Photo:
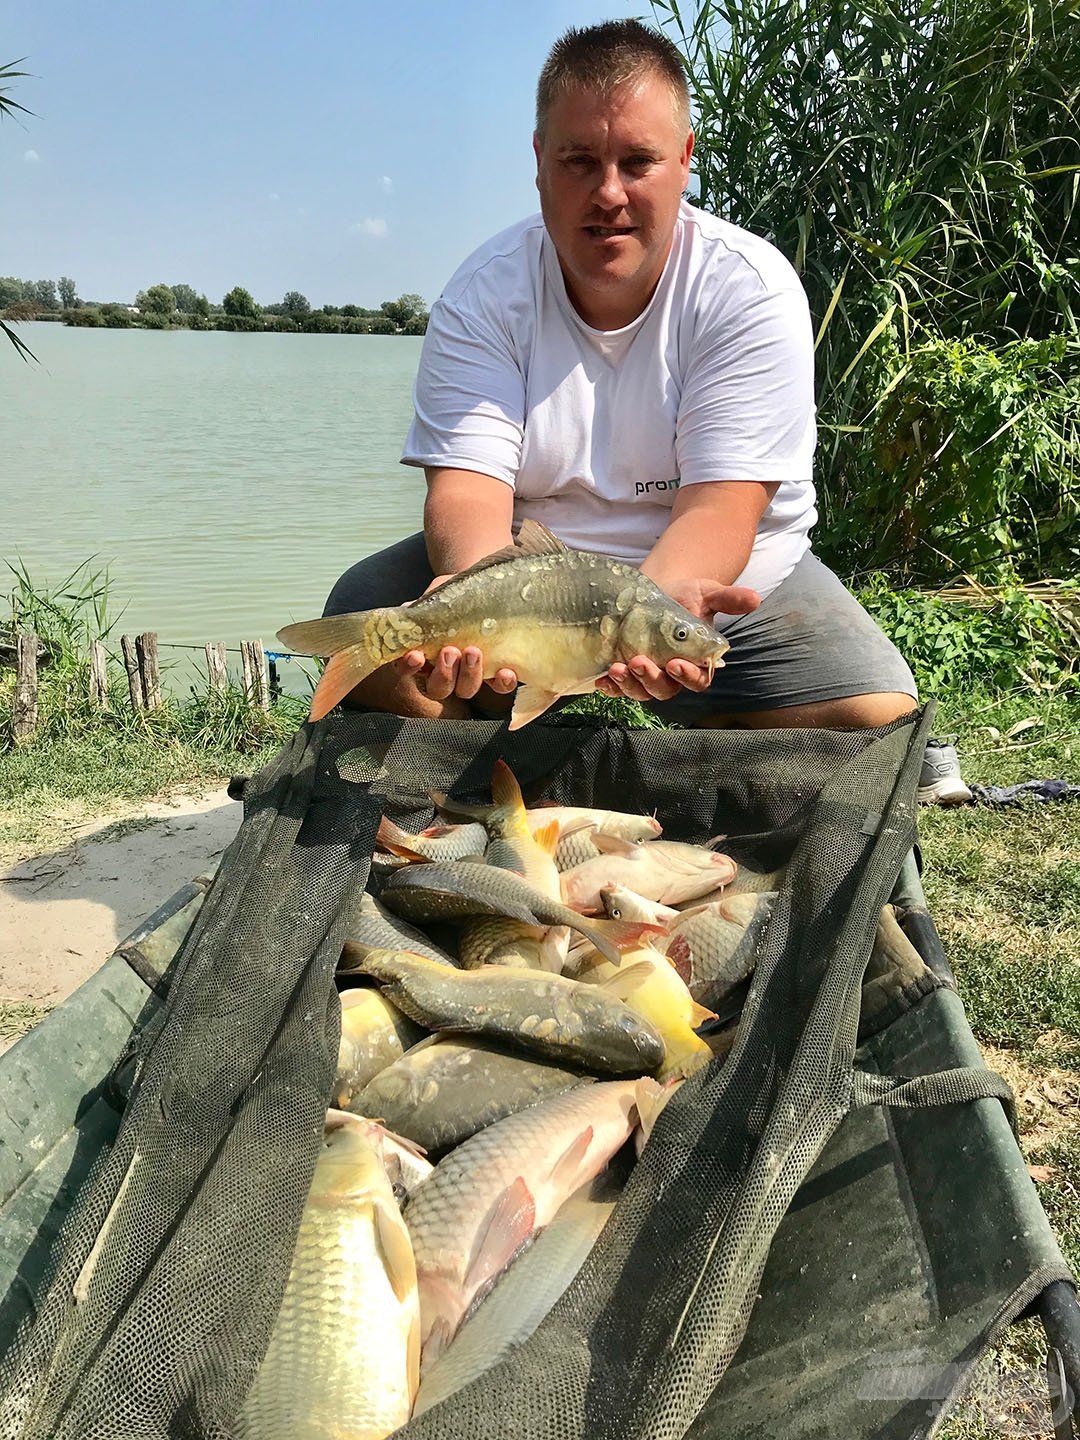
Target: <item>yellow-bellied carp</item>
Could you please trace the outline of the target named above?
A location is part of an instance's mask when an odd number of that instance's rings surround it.
[[[446,1035],[423,1041],[373,1078],[358,1099],[357,1107],[362,1113],[379,1116],[391,1130],[416,1142],[427,1151],[442,1151],[462,1142],[479,1130],[552,1095],[591,1081],[589,1076],[538,1057],[509,1051],[478,1037]]]
[[[246,1399],[236,1432],[246,1440],[322,1440],[336,1434],[355,1440],[381,1440],[407,1421],[418,1386],[420,1321],[416,1271],[410,1238],[377,1152],[351,1117],[330,1117],[299,1231],[288,1283],[265,1356]]]
[[[547,1225],[567,1198],[596,1175],[633,1132],[638,1120],[638,1094],[653,1094],[659,1087],[647,1079],[588,1085],[547,1100],[484,1129],[449,1153],[407,1204],[405,1214],[413,1244],[420,1292],[424,1366],[432,1362],[449,1343],[474,1299],[492,1285],[533,1233]]]
[[[622,1002],[598,986],[584,985],[557,975],[490,966],[470,971],[452,970],[406,952],[370,951],[359,961],[362,970],[380,982],[395,1005],[430,1030],[480,1034],[561,1061],[604,1073],[619,1074],[651,1072],[664,1061],[664,1045],[656,1030]]]
[[[298,651],[331,657],[312,699],[311,719],[320,719],[374,670],[416,649],[433,661],[445,644],[480,647],[486,680],[505,667],[513,669],[521,682],[509,728],[519,728],[546,711],[561,695],[591,692],[612,663],[644,654],[661,666],[677,658],[705,667],[710,677],[729,646],[717,631],[671,599],[635,568],[602,555],[570,550],[538,522],[525,520],[514,544],[485,558],[411,604],[291,624],[278,633],[280,641]]]
[[[340,994],[341,1012],[341,1031],[338,1062],[333,1091],[334,1102],[340,1109],[351,1109],[353,1099],[371,1078],[424,1038],[424,1031],[375,990],[366,988],[345,990]]]

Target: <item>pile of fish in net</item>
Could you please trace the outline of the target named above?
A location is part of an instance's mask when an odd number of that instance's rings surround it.
[[[242,1436],[384,1435],[457,1391],[526,1340],[572,1281],[604,1226],[656,1117],[677,1084],[731,1046],[737,1015],[730,1003],[753,969],[755,942],[776,896],[775,877],[740,868],[718,848],[663,841],[659,822],[649,816],[558,806],[527,809],[512,771],[497,761],[490,807],[465,807],[433,795],[446,818],[414,836],[383,818],[372,873],[378,896],[366,892],[340,960],[341,1042],[331,1107],[280,1313],[238,1425]]]

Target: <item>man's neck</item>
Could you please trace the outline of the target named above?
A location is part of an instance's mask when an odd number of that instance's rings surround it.
[[[607,331],[620,330],[631,324],[644,313],[654,294],[666,267],[666,257],[655,276],[648,277],[646,282],[631,289],[616,285],[582,292],[559,260],[568,299],[576,312],[587,325],[596,330]]]

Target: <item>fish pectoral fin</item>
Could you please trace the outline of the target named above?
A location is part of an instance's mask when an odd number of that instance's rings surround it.
[[[712,1011],[694,1001],[691,1006],[690,1017],[690,1023],[692,1028],[696,1028],[711,1020],[715,1020],[719,1017],[716,1012]]]
[[[690,943],[683,934],[676,934],[670,942],[665,953],[668,960],[685,984],[689,985],[692,975],[692,953]]]
[[[553,857],[557,849],[560,838],[560,824],[558,820],[554,820],[547,825],[533,831],[533,838],[535,843],[548,854]]]
[[[597,827],[592,836],[592,842],[601,853],[629,857],[633,856],[639,853],[641,846],[620,837]]]
[[[549,1177],[551,1184],[568,1192],[577,1188],[579,1183],[578,1173],[585,1159],[594,1137],[594,1128],[588,1125],[573,1141],[553,1165]]]
[[[524,1178],[519,1176],[501,1193],[475,1243],[464,1283],[468,1291],[478,1290],[494,1281],[533,1234],[536,1219],[535,1202]]]
[[[385,1271],[398,1301],[403,1304],[417,1292],[417,1276],[412,1244],[397,1206],[381,1196],[376,1196],[373,1201],[374,1228]]]
[[[519,729],[540,716],[561,698],[562,692],[556,692],[531,684],[525,684],[518,687],[509,726],[510,731]]]
[[[643,960],[620,968],[617,973],[600,982],[599,988],[608,989],[623,999],[637,990],[654,975],[654,964],[648,960]]]

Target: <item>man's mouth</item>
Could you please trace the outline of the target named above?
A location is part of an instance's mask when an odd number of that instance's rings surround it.
[[[591,225],[583,228],[594,238],[603,239],[632,234],[636,227],[628,226],[613,226]]]

